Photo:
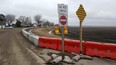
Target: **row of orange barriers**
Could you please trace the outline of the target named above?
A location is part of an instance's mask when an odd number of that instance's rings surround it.
[[[64,47],[65,51],[71,52],[80,53],[80,41],[78,40],[73,40],[65,39],[64,42],[65,43]],[[60,38],[58,41],[58,50],[62,50],[62,44]],[[84,41],[82,42],[83,48],[83,52],[82,50],[83,54],[85,54],[84,51],[85,47],[84,49],[85,45],[84,47],[85,42]]]
[[[106,43],[94,42],[88,41],[85,43],[86,47],[86,53],[85,51],[86,55],[95,56],[103,57],[110,58],[116,60],[116,44],[111,44],[113,43],[109,44],[111,43]]]
[[[39,47],[52,48],[50,49],[58,50],[62,50],[62,40],[57,38],[50,38],[44,37],[40,37],[38,43],[39,41]],[[65,43],[64,47],[65,51],[71,52],[80,53],[80,41],[78,40],[73,40],[65,39],[64,42]],[[84,53],[85,51],[84,52],[85,46],[85,42],[84,41],[82,42],[83,48],[83,54],[86,54]]]
[[[95,42],[87,41],[88,42],[82,41],[82,47],[83,45],[82,50],[83,48],[82,53],[84,54],[92,56],[106,57],[116,60],[116,44],[112,44],[106,43]],[[50,38],[44,37],[40,37],[38,41],[39,42],[38,46],[39,44],[39,47],[51,48],[51,49],[58,50],[62,50],[62,40],[57,38]],[[70,52],[80,53],[80,41],[78,40],[73,40],[65,39],[64,42],[65,43],[64,47],[65,51]]]

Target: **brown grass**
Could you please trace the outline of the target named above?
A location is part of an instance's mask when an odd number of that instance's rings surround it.
[[[48,28],[35,28],[37,29],[33,29],[32,32],[40,36],[49,37],[53,37],[58,38],[61,37],[53,34],[51,34],[47,33],[52,30],[54,29]]]

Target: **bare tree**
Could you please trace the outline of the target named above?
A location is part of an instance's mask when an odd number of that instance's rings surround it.
[[[6,21],[8,24],[9,26],[15,19],[15,15],[11,14],[7,14],[6,17]]]
[[[30,17],[21,16],[17,19],[21,22],[21,26],[31,26],[32,25],[32,21]]]
[[[32,26],[32,21],[30,17],[26,17],[26,18],[25,22],[29,25]]]
[[[25,22],[26,18],[25,16],[21,16],[17,19],[21,22]]]
[[[46,27],[50,27],[51,24],[47,19],[46,22],[45,21],[43,25]]]
[[[16,23],[16,27],[21,27],[21,23],[17,18]]]
[[[41,19],[42,18],[41,15],[36,15],[35,14],[34,19],[38,24],[39,26],[42,22]]]

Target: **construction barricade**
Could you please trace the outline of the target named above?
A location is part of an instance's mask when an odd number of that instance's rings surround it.
[[[35,44],[33,45],[37,45],[36,46],[40,43],[38,42],[39,36],[31,34],[29,36],[29,40]]]
[[[62,40],[60,39],[58,39],[58,44],[57,42],[58,46],[57,50],[60,50],[61,52],[62,48]]]
[[[78,40],[73,40],[65,39],[64,42],[64,50],[70,52],[80,53],[80,41]],[[58,50],[62,50],[62,40],[60,39],[58,39]],[[84,49],[85,51],[85,44],[83,40],[82,44],[83,48],[82,46],[83,50],[82,53],[85,54]]]
[[[86,42],[82,41],[82,53],[87,55],[94,56],[105,57],[110,58],[114,60],[116,60],[116,44],[110,43],[106,43],[96,42],[88,41]],[[24,28],[22,31],[22,33],[23,35],[36,45],[40,46],[41,47],[49,48],[57,50],[62,50],[62,40],[58,38],[52,38],[44,37],[40,37],[36,35],[30,33],[26,31],[25,30]],[[79,40],[75,40],[65,39],[64,42],[64,50],[68,52],[80,53],[80,41]]]
[[[33,36],[34,40],[33,38],[34,45],[38,46],[37,45],[40,43],[38,42],[39,36],[35,35]]]
[[[22,33],[26,38],[29,38],[29,34],[31,34],[29,32],[25,31],[25,28],[24,30],[23,28]]]
[[[116,44],[111,44],[113,43],[109,44],[111,43],[106,43],[104,44],[105,50],[104,58],[105,57],[110,58],[114,60],[116,60]]]
[[[65,50],[69,52],[81,53],[80,52],[80,41],[78,40],[70,40],[66,39],[65,42]],[[84,40],[82,43],[82,53],[84,54],[85,47],[84,44]]]
[[[29,41],[33,42],[33,36],[34,35],[30,34],[28,40],[29,38]]]
[[[57,48],[57,40],[59,39],[55,38],[52,38],[40,37],[38,41],[39,41],[39,45],[40,47],[44,47],[54,49],[56,50]]]
[[[106,48],[103,43],[98,42],[94,42],[88,41],[86,43],[86,54],[91,56],[95,56],[104,57],[106,53],[105,50]]]

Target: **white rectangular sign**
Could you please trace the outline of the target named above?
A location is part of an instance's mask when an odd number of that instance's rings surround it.
[[[64,4],[58,4],[58,13],[62,15],[64,15],[68,14],[68,6]]]
[[[68,5],[62,4],[58,4],[58,8],[59,20],[59,25],[62,26],[62,24],[60,22],[60,18],[61,16],[65,16],[67,19],[67,23],[64,25],[67,26],[68,24]]]

